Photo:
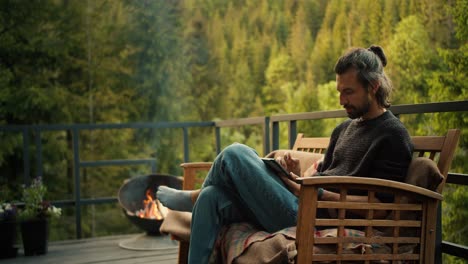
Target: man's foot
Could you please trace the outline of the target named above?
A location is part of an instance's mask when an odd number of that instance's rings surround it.
[[[162,204],[170,209],[179,211],[192,212],[193,206],[191,195],[191,191],[187,191],[175,189],[165,186],[159,186],[157,191],[156,196]]]

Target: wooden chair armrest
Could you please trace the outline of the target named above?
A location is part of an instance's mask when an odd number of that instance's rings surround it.
[[[314,177],[308,177],[298,178],[297,180],[302,186],[306,186],[315,185],[318,187],[323,186],[331,186],[346,185],[351,186],[354,185],[369,186],[369,187],[374,186],[380,188],[385,188],[401,190],[401,191],[414,193],[430,198],[439,200],[443,200],[443,196],[436,192],[416,186],[409,184],[395,181],[380,179],[363,177],[347,176],[318,176]],[[348,188],[352,190],[352,187]]]
[[[180,166],[184,168],[190,168],[205,169],[209,170],[211,168],[212,164],[212,162],[191,162],[187,163],[182,163]]]
[[[213,163],[211,162],[192,162],[188,163],[182,163],[181,166],[184,170],[183,177],[183,189],[186,190],[191,190],[195,189],[196,180],[196,173],[199,171],[208,171],[211,167]]]

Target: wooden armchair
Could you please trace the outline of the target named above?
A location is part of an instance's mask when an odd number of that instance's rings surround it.
[[[402,263],[398,261],[409,261],[413,263],[434,263],[436,227],[436,215],[438,203],[443,199],[441,194],[460,134],[460,130],[449,130],[446,136],[422,137],[412,137],[415,156],[421,157],[425,155],[432,160],[436,160],[440,172],[444,177],[435,192],[409,184],[385,180],[356,177],[339,176],[302,178],[296,240],[298,254],[296,259],[299,264],[316,262],[337,263],[376,263]],[[319,186],[326,189],[333,188],[339,192],[341,200],[337,202],[321,201],[316,200]],[[347,191],[361,189],[368,191],[368,203],[345,202]],[[317,227],[337,228],[336,236],[322,237],[313,236]],[[336,210],[336,217],[329,219],[319,218],[316,213],[318,208],[332,208]],[[376,203],[375,198],[375,193],[390,193],[395,197],[393,203]],[[346,210],[363,209],[366,213],[365,219],[353,219],[348,217]],[[385,219],[374,219],[373,215],[376,210],[388,210],[389,216]],[[347,236],[346,228],[363,230],[364,235],[360,237]],[[350,246],[357,245],[360,250],[349,250]],[[329,251],[319,249],[328,247]]]
[[[315,261],[329,261],[341,263],[341,261],[356,261],[368,263],[373,260],[416,260],[420,263],[432,263],[434,257],[436,220],[434,217],[438,203],[442,199],[441,192],[453,157],[460,133],[460,130],[450,130],[446,136],[434,137],[412,137],[415,148],[415,155],[422,156],[429,152],[429,158],[438,160],[438,168],[445,178],[435,192],[411,185],[397,182],[366,178],[341,176],[333,177],[320,177],[302,178],[296,240],[298,254],[296,263],[311,263]],[[319,187],[328,188],[332,187],[339,190],[343,201],[349,189],[363,189],[368,190],[369,203],[326,202],[317,200],[317,192]],[[182,163],[184,170],[183,190],[189,190],[194,189],[197,183],[201,183],[204,178],[197,178],[197,174],[201,171],[205,172],[211,168],[211,162]],[[323,154],[328,146],[330,138],[307,138],[299,133],[292,150]],[[336,237],[328,237],[314,238],[315,227],[330,226],[338,229]],[[179,238],[179,263],[187,263],[189,246],[189,240]],[[338,216],[334,219],[318,219],[315,211],[319,208],[335,208]],[[384,192],[393,194],[395,198],[395,203],[376,203],[374,199],[376,192]],[[352,210],[357,208],[367,211],[367,217],[363,219],[346,219],[346,210]],[[343,236],[345,228],[358,228],[364,231],[365,237],[355,237]],[[373,219],[374,210],[390,210],[392,218],[381,220]],[[359,243],[363,249],[369,248],[364,254],[350,252],[343,247],[352,243]],[[390,245],[391,251],[381,252],[372,249],[372,245]],[[324,245],[332,249],[334,253],[324,254],[315,249],[319,248]],[[406,227],[416,231],[416,235],[409,237],[402,236]],[[411,247],[412,253],[403,254],[401,245],[416,245]],[[414,219],[407,219],[403,217],[407,211],[416,212]],[[387,232],[385,236],[376,231],[378,227]]]

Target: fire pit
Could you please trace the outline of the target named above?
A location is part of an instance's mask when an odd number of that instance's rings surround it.
[[[153,175],[140,176],[129,179],[120,188],[118,195],[119,204],[123,207],[123,212],[130,221],[149,235],[154,236],[160,235],[159,229],[162,222],[163,222],[166,208],[154,197],[158,186],[163,185],[178,189],[182,189],[182,180],[176,176],[161,174],[151,174]]]

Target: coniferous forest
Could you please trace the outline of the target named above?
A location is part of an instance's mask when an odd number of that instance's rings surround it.
[[[466,100],[468,96],[468,0],[173,0],[0,0],[0,125],[100,124],[106,123],[208,121],[340,109],[333,68],[337,58],[350,47],[376,44],[383,47],[389,60],[386,70],[395,87],[393,105]],[[93,160],[156,157],[159,171],[180,176],[179,164],[183,161],[181,135],[169,129],[90,130],[79,134],[83,160]],[[43,146],[44,180],[48,187],[50,200],[73,199],[73,180],[70,135],[67,131],[50,131],[41,135]],[[451,168],[452,172],[467,173],[468,125],[466,112],[404,116],[402,120],[413,135],[444,134],[448,128],[462,128],[462,135],[457,154]],[[22,184],[22,133],[0,132],[0,199],[16,199]],[[115,196],[120,185],[127,177],[148,173],[145,166],[82,169],[83,198]],[[467,245],[468,193],[465,187],[445,186],[443,229],[444,240]],[[114,204],[83,207],[83,235],[87,237],[135,232],[118,208]],[[211,161],[215,156],[213,134],[202,128],[190,130],[192,160]],[[223,131],[222,137],[225,144],[237,141],[252,145],[260,145],[261,135],[253,127]],[[74,238],[74,214],[72,209],[64,209],[64,215],[52,229],[52,240]],[[336,123],[328,120],[313,125],[306,122],[299,124],[299,130],[313,136],[327,136]],[[463,263],[450,258],[451,263]]]

